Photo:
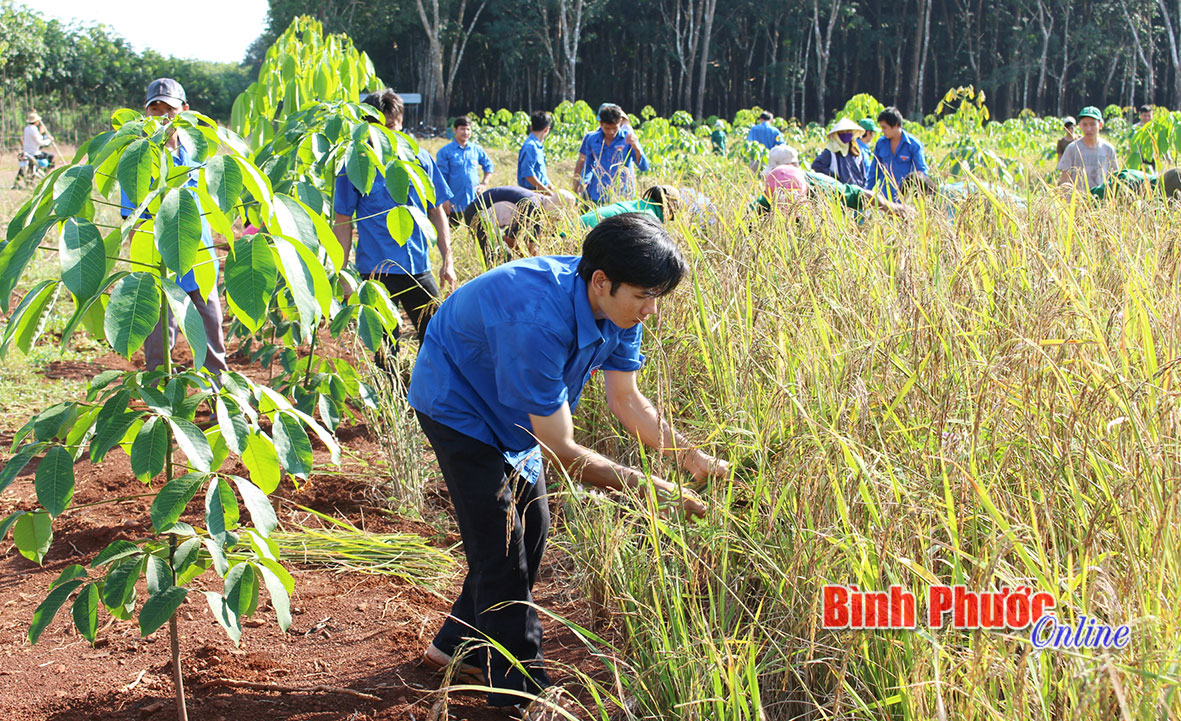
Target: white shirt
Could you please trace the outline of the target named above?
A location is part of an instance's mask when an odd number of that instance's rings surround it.
[[[42,152],[42,147],[50,144],[49,136],[43,135],[35,124],[29,124],[25,126],[23,133],[23,150],[25,154],[31,157]]]

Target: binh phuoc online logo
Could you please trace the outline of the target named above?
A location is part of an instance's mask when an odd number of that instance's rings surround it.
[[[1115,627],[1099,623],[1092,617],[1080,614],[1072,626],[1061,622],[1054,613],[1057,603],[1051,594],[1022,586],[1014,590],[1004,586],[1000,591],[970,591],[964,586],[934,585],[927,590],[926,625],[934,630],[948,625],[956,629],[1030,630],[1031,643],[1035,648],[1076,649],[1123,649],[1129,644],[1131,632],[1127,624]],[[915,594],[901,586],[892,586],[886,591],[862,591],[855,585],[825,585],[822,590],[824,629],[913,629],[917,627],[918,610]]]

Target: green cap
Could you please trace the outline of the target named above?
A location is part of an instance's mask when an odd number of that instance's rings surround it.
[[[878,128],[877,123],[873,119],[866,117],[857,122],[864,130],[872,132],[877,132]]]
[[[1079,112],[1078,116],[1080,119],[1088,117],[1096,120],[1102,122],[1103,118],[1101,111],[1096,106],[1086,106]]]

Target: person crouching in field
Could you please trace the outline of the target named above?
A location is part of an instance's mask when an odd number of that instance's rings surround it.
[[[634,131],[622,132],[621,127],[626,123],[626,116],[618,105],[608,104],[599,110],[600,128],[583,137],[574,171],[574,192],[597,204],[608,202],[614,197],[631,198],[634,194],[632,165],[641,172],[649,170],[649,163]]]
[[[203,367],[215,376],[226,370],[224,332],[222,328],[223,314],[215,281],[208,297],[203,297],[192,270],[175,281],[192,301],[201,318],[206,337],[206,351]],[[189,109],[185,92],[180,83],[170,77],[153,80],[147,87],[144,105],[147,116],[159,118],[166,125],[181,112]],[[164,144],[171,152],[173,167],[188,167],[193,169],[183,187],[190,188],[197,187],[196,171],[202,165],[191,159],[175,132],[169,132]],[[164,329],[162,321],[144,341],[145,368],[150,371],[163,364],[165,351]],[[128,218],[135,210],[137,205],[121,187],[121,217]],[[201,242],[204,247],[211,248],[213,244],[211,228],[203,216],[201,222]],[[178,330],[177,319],[169,312],[168,317],[169,348],[175,347]],[[216,280],[217,263],[213,263],[214,275]],[[144,213],[143,218],[151,217]]]
[[[459,116],[453,122],[454,140],[439,149],[436,155],[436,163],[445,178],[451,197],[439,205],[452,221],[457,221],[477,195],[485,190],[495,166],[482,147],[469,141],[474,130],[468,116]]]
[[[536,238],[544,217],[556,215],[563,208],[577,206],[577,198],[568,190],[559,190],[551,194],[536,193],[517,186],[500,186],[487,189],[470,204],[464,214],[464,224],[472,230],[488,263],[492,265],[511,258],[517,249],[517,240],[522,237],[527,238],[529,254],[537,254]]]
[[[26,123],[22,136],[22,148],[24,153],[30,161],[47,160],[48,166],[53,167],[55,155],[44,150],[54,143],[54,139],[48,132],[39,114],[35,111],[29,111],[26,117]]]
[[[852,184],[842,183],[834,178],[813,171],[801,169],[798,164],[798,152],[790,146],[783,145],[774,147],[769,154],[769,161],[762,173],[767,191],[751,204],[751,208],[761,215],[765,215],[777,206],[782,212],[788,210],[810,195],[821,194],[833,197],[846,207],[858,211],[874,207],[898,214],[905,214],[910,210],[901,203],[888,200],[877,193]]]
[[[1118,160],[1114,147],[1098,135],[1103,126],[1102,114],[1096,106],[1087,106],[1078,114],[1078,128],[1083,136],[1065,148],[1056,168],[1061,172],[1059,184],[1086,190],[1104,184],[1111,173],[1118,169]]]
[[[604,220],[587,235],[580,256],[543,256],[506,263],[467,282],[442,303],[420,349],[410,385],[409,400],[436,455],[454,507],[469,571],[449,616],[424,653],[424,663],[440,669],[467,650],[461,670],[473,675],[482,673],[492,690],[487,699],[492,706],[512,706],[522,701],[510,692],[536,693],[550,685],[542,651],[542,629],[532,598],[549,528],[548,495],[541,464],[543,454],[582,484],[643,495],[651,490],[697,517],[708,510],[702,500],[672,483],[619,464],[575,442],[572,414],[593,371],[602,370],[608,405],[626,433],[675,458],[697,481],[727,476],[729,464],[697,449],[673,430],[638,387],[637,376],[645,361],[641,349],[642,323],[656,312],[659,299],[673,291],[689,270],[685,258],[659,222],[643,214],[627,213]],[[487,638],[504,648],[516,663],[496,649],[469,651],[463,643]]]
[[[643,213],[662,223],[671,222],[679,207],[682,194],[678,188],[671,186],[658,185],[648,188],[639,200],[621,201],[595,208],[580,217],[581,224],[585,227],[590,228],[607,218],[624,213]]]
[[[518,155],[517,182],[520,187],[539,193],[554,193],[555,189],[548,176],[544,147],[544,142],[552,127],[552,116],[549,112],[539,111],[533,113],[530,118],[531,130],[523,143]]]
[[[400,204],[392,198],[381,173],[377,174],[369,193],[364,194],[353,185],[342,167],[336,180],[334,205],[335,217],[334,232],[343,249],[344,263],[348,263],[352,244],[354,215],[357,219],[356,267],[361,274],[380,282],[387,288],[393,300],[400,303],[415,325],[418,339],[422,340],[435,309],[440,293],[431,271],[428,238],[417,223],[405,245],[393,239],[388,229],[386,218],[389,212]],[[439,277],[444,289],[455,283],[456,278],[451,250],[449,224],[440,204],[450,198],[450,189],[441,171],[425,149],[421,149],[415,159],[433,184],[436,197],[435,204],[426,203],[411,183],[407,203],[423,211],[436,230],[438,247],[442,262]],[[403,100],[389,88],[369,94],[363,102],[379,111],[387,128],[397,131],[402,130]],[[378,352],[377,361],[381,367],[389,367],[385,352]],[[397,353],[399,339],[396,333],[391,347],[382,351]],[[370,122],[380,122],[370,117]]]

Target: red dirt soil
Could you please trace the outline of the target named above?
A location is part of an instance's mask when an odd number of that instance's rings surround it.
[[[190,718],[212,721],[265,718],[304,721],[336,719],[427,719],[440,698],[442,677],[419,664],[420,655],[445,616],[462,579],[458,574],[441,596],[399,580],[288,564],[297,584],[292,600],[294,624],[286,634],[280,632],[263,590],[258,613],[245,621],[240,648],[235,648],[211,614],[201,595],[193,592],[178,611],[181,654]],[[49,719],[160,720],[176,718],[167,627],[141,639],[135,621],[115,621],[100,608],[100,631],[94,649],[74,631],[67,603],[34,647],[25,638],[32,615],[53,580],[70,563],[87,564],[98,551],[117,538],[141,539],[150,533],[149,496],[65,513],[54,522],[54,541],[42,568],[19,555],[9,539],[0,545],[0,719]],[[355,425],[341,429],[340,440],[370,465],[336,469],[317,451],[317,467],[324,470],[296,489],[285,482],[276,494],[285,499],[280,515],[285,524],[317,525],[315,518],[294,508],[296,504],[313,508],[374,531],[409,530],[450,543],[458,540],[444,485],[433,462],[427,493],[427,517],[440,519],[437,525],[393,517],[369,503],[374,494],[357,478],[385,461],[366,427]],[[101,464],[78,463],[75,506],[148,492],[132,475],[127,455],[116,449]],[[548,554],[535,598],[542,607],[586,625],[589,616],[576,591],[560,579],[561,559]],[[547,657],[589,671],[602,670],[572,633],[544,616]],[[449,693],[442,718],[481,720],[506,718],[506,714],[485,706],[483,694]],[[105,356],[93,364],[52,362],[44,371],[47,378],[88,378],[104,368],[136,367],[118,356]],[[36,508],[32,463],[0,498],[0,518],[17,508]],[[319,686],[349,689],[379,697],[376,701],[332,691],[284,692],[216,685],[224,680],[309,689]],[[222,591],[221,580],[210,570],[189,587]],[[23,418],[0,420],[0,437],[8,442]],[[183,520],[199,520],[203,495],[198,493]],[[241,358],[231,357],[232,368],[265,379],[266,371],[243,368]],[[142,579],[136,597],[141,601],[147,596]],[[558,669],[553,675],[559,684],[565,675]]]

